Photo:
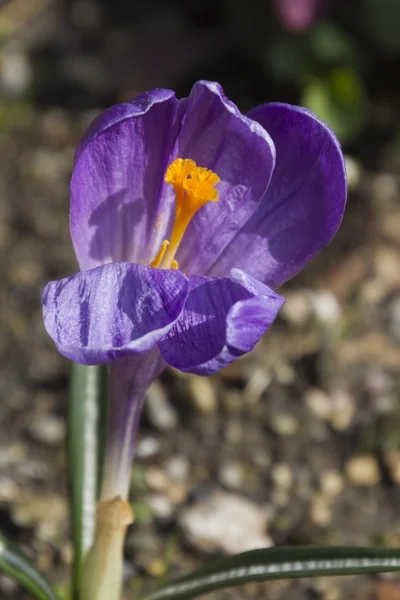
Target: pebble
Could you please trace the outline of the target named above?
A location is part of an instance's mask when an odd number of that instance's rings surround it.
[[[339,471],[333,470],[327,470],[321,473],[320,483],[321,489],[325,495],[333,498],[339,496],[342,492],[344,488],[344,481],[343,477]]]
[[[6,476],[0,476],[0,503],[6,502],[8,503],[13,501],[17,496],[19,492],[18,488],[15,482],[10,478]]]
[[[165,490],[168,486],[169,480],[167,476],[159,467],[152,466],[147,469],[145,474],[146,482],[149,488],[156,491],[161,491]]]
[[[284,463],[278,463],[273,466],[271,472],[271,476],[273,481],[277,488],[287,490],[291,488],[293,484],[293,472],[289,465]]]
[[[32,80],[32,69],[29,61],[28,54],[25,50],[14,43],[7,52],[2,52],[0,56],[0,78],[1,86],[6,93],[11,96],[20,96],[26,91]]]
[[[149,436],[141,438],[138,442],[136,446],[136,456],[139,458],[148,458],[156,456],[160,451],[160,443],[155,437]]]
[[[267,513],[256,504],[238,495],[217,490],[211,495],[198,503],[183,510],[179,519],[180,526],[185,536],[195,549],[207,552],[222,552],[229,555],[261,547],[268,547],[272,545],[271,539],[266,535],[265,530],[267,523]]]
[[[355,456],[348,460],[345,465],[345,472],[348,479],[352,484],[362,486],[375,486],[380,482],[381,476],[378,463],[375,457],[371,455],[366,454]]]
[[[184,482],[188,479],[189,473],[189,461],[185,456],[181,455],[177,455],[169,458],[164,464],[165,471],[167,475],[171,482],[180,483]]]
[[[298,422],[294,416],[290,414],[280,413],[272,415],[269,420],[269,424],[274,431],[283,437],[288,437],[293,435],[297,432],[298,428]]]
[[[356,411],[356,406],[353,398],[346,390],[340,389],[335,389],[331,395],[332,409],[330,419],[330,423],[335,430],[340,431],[344,431],[348,429],[352,421]]]
[[[187,378],[187,389],[188,397],[192,404],[192,405],[197,411],[206,416],[215,414],[218,407],[216,390],[212,382],[209,378],[192,375]]]
[[[310,517],[313,522],[320,527],[327,527],[331,523],[332,519],[332,511],[329,499],[323,494],[316,494],[313,499],[311,504],[310,511]]]
[[[362,173],[362,169],[361,165],[359,161],[353,157],[348,155],[344,155],[345,160],[347,179],[347,183],[349,191],[355,190],[358,186],[361,179]]]
[[[159,381],[155,380],[150,386],[146,394],[145,409],[152,425],[160,431],[167,431],[172,429],[178,424],[178,416],[176,411],[169,401],[165,390]]]
[[[310,322],[313,312],[310,300],[311,294],[309,290],[298,290],[293,292],[289,292],[285,294],[286,302],[281,308],[280,315],[291,325],[295,327],[302,327],[306,325]]]
[[[341,309],[338,301],[335,295],[329,290],[320,290],[313,293],[311,300],[315,317],[321,324],[326,326],[329,328],[336,327],[341,316]]]
[[[251,375],[248,382],[243,391],[243,401],[249,404],[257,404],[266,390],[270,384],[272,380],[272,376],[266,371],[265,367],[259,368],[261,369],[256,369]]]
[[[169,499],[172,503],[176,505],[180,505],[184,503],[187,499],[188,495],[188,491],[184,484],[177,483],[173,483],[168,485],[166,492]]]
[[[166,495],[162,494],[151,494],[147,499],[148,504],[152,512],[156,518],[163,519],[167,520],[172,518],[174,511],[174,507],[172,503]]]
[[[40,414],[33,417],[27,426],[27,430],[33,440],[51,446],[55,446],[59,445],[64,441],[66,434],[65,420],[50,414]]]
[[[314,387],[309,387],[305,394],[305,400],[306,404],[312,413],[319,419],[324,421],[328,421],[331,415],[332,410],[332,406],[331,401],[328,395],[322,390],[318,388]]]
[[[239,463],[235,461],[230,461],[222,465],[219,471],[218,477],[221,484],[225,487],[229,489],[236,490],[242,488],[245,480],[245,474],[243,466]]]

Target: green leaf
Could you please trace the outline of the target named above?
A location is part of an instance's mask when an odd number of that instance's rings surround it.
[[[85,366],[72,363],[68,412],[68,471],[71,503],[74,550],[74,564],[72,578],[73,596],[77,596],[83,560],[93,540],[95,524],[95,510],[104,453],[107,417],[107,376],[105,367]]]
[[[34,566],[29,558],[14,544],[0,534],[0,571],[19,584],[37,600],[59,600],[57,595],[45,577]]]
[[[190,574],[176,581],[165,585],[146,597],[145,600],[182,600],[195,597],[212,591],[219,588],[226,588],[252,581],[266,581],[276,579],[290,579],[306,577],[361,574],[400,571],[400,549],[380,549],[364,547],[324,547],[308,546],[306,547],[283,547],[254,550],[223,559]]]

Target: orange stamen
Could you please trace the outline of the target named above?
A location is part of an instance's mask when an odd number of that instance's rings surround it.
[[[163,259],[170,241],[164,240],[162,243],[161,248],[156,257],[149,265],[151,267],[158,268],[160,265]]]
[[[182,159],[178,158],[169,165],[166,172],[165,181],[174,187],[176,198],[176,213],[170,242],[166,250],[161,249],[162,255],[160,261],[156,266],[166,269],[173,268],[177,268],[177,264],[174,258],[180,243],[187,227],[196,212],[205,204],[210,201],[218,201],[218,191],[213,187],[221,180],[214,172],[203,167],[198,167],[194,161],[189,159]],[[159,254],[154,262],[158,261]]]

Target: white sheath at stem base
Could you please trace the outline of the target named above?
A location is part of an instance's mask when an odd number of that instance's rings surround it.
[[[94,543],[88,553],[83,566],[80,590],[80,600],[120,600],[122,584],[123,554],[123,548],[127,527],[135,521],[132,508],[126,500],[116,497],[116,498],[99,502],[96,511],[96,527]]]

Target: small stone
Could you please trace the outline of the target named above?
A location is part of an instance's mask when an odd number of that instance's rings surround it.
[[[0,476],[0,503],[11,503],[17,496],[19,492],[18,488],[15,482],[10,478],[6,476]]]
[[[256,369],[251,375],[248,382],[243,391],[243,401],[249,404],[257,404],[259,401],[262,395],[271,383],[272,379],[271,375],[266,371],[265,366],[260,369]]]
[[[329,290],[320,290],[313,293],[312,298],[312,305],[315,316],[321,324],[329,328],[335,327],[338,323],[341,316],[341,309],[338,301],[335,295]]]
[[[166,461],[164,465],[165,471],[167,475],[171,482],[180,483],[184,482],[187,480],[189,473],[189,463],[186,457],[181,455],[177,455],[170,458]]]
[[[149,419],[152,425],[161,431],[167,431],[172,429],[178,424],[178,416],[176,410],[170,403],[163,387],[160,382],[157,380],[150,385],[146,395],[145,407]]]
[[[223,552],[229,555],[257,548],[271,546],[272,542],[265,532],[267,521],[266,512],[254,503],[237,495],[220,491],[217,491],[198,503],[183,510],[179,522],[185,536],[195,549],[207,552]]]
[[[332,510],[330,505],[329,500],[325,495],[321,494],[316,494],[312,502],[310,509],[310,517],[314,523],[320,527],[327,527],[331,523],[332,519]]]
[[[147,436],[140,439],[137,444],[136,449],[136,456],[139,458],[149,458],[155,456],[159,453],[160,449],[160,443],[155,437]]]
[[[223,486],[229,489],[236,490],[242,488],[245,480],[245,475],[243,467],[240,463],[233,461],[226,463],[222,465],[219,471],[219,480]]]
[[[345,154],[345,160],[347,177],[347,181],[348,189],[352,191],[358,187],[361,178],[362,172],[362,168],[358,160],[351,156]]]
[[[147,572],[153,577],[159,577],[165,574],[165,573],[167,569],[167,564],[161,559],[154,559],[154,560],[150,562],[147,566]]]
[[[162,470],[157,467],[153,466],[154,467],[149,467],[146,471],[146,482],[149,488],[156,491],[161,491],[165,490],[168,486],[169,480],[166,474]]]
[[[174,507],[172,503],[166,495],[162,494],[153,494],[147,498],[148,504],[156,518],[167,520],[171,519],[173,515],[174,511]]]
[[[0,56],[0,80],[1,86],[6,93],[11,96],[19,96],[25,92],[29,85],[32,79],[32,71],[27,52],[22,48],[15,44],[13,44],[7,52],[3,52]]]
[[[340,495],[344,488],[344,481],[342,476],[340,472],[335,470],[325,470],[321,475],[320,483],[322,492],[326,495],[333,498]]]
[[[180,505],[184,503],[187,499],[188,495],[188,491],[184,485],[178,483],[174,483],[169,485],[166,491],[168,497],[171,502],[176,505]]]
[[[269,423],[273,430],[277,433],[283,437],[288,437],[293,435],[297,432],[298,428],[298,422],[294,416],[289,414],[280,413],[274,415],[270,417]]]
[[[289,465],[284,463],[279,463],[274,465],[271,472],[271,476],[273,481],[277,488],[287,490],[291,488],[293,483],[293,473]]]
[[[381,476],[378,463],[375,457],[371,455],[365,454],[356,456],[347,461],[345,465],[345,472],[348,479],[352,484],[362,486],[375,486],[380,482]]]
[[[296,290],[298,291],[289,292],[285,295],[286,301],[281,309],[280,314],[289,324],[295,327],[302,327],[308,324],[312,316],[312,306],[310,300],[310,292],[307,290]]]
[[[354,399],[346,390],[338,389],[331,394],[332,409],[330,418],[330,422],[333,428],[339,431],[345,431],[350,426],[356,410]]]
[[[212,382],[209,378],[192,375],[187,379],[188,393],[189,398],[191,401],[193,406],[203,415],[211,415],[216,413],[218,407],[216,390]]]
[[[331,401],[328,395],[322,390],[318,388],[312,387],[307,390],[305,396],[305,400],[308,407],[313,414],[318,418],[324,421],[328,421],[331,415],[332,407]]]
[[[59,445],[64,441],[66,433],[65,428],[65,420],[50,414],[41,414],[36,417],[34,417],[28,425],[27,430],[33,440],[51,446],[55,446]]]

